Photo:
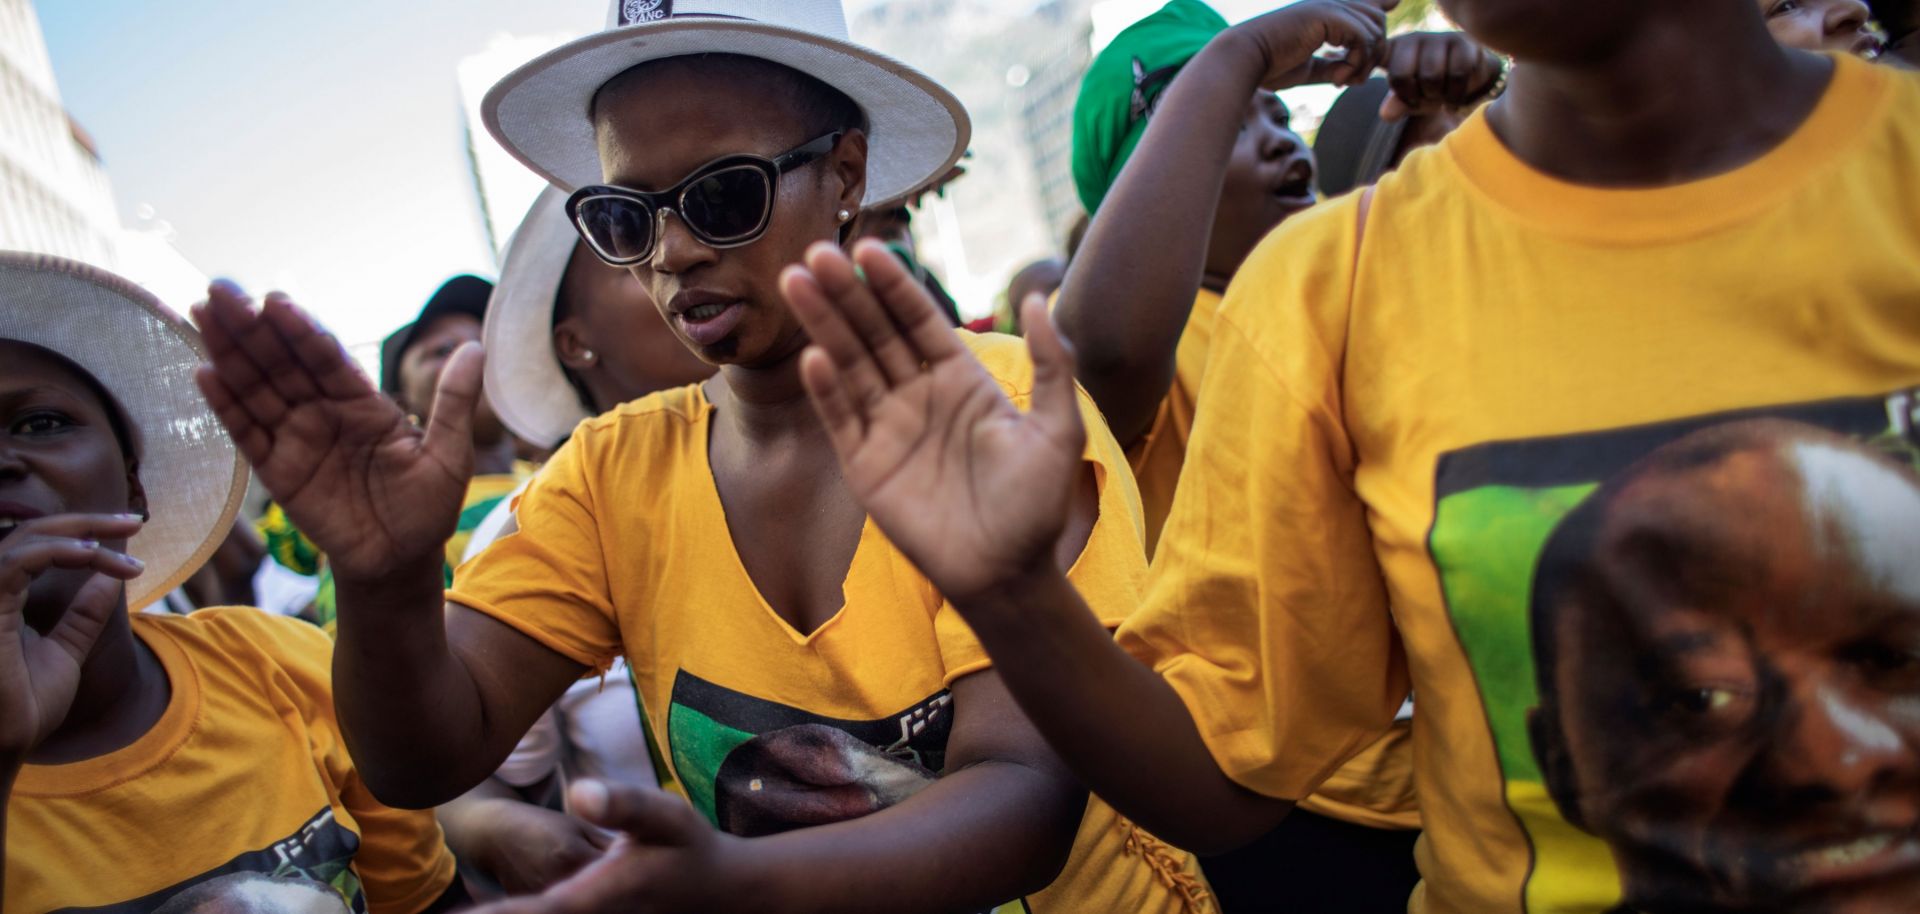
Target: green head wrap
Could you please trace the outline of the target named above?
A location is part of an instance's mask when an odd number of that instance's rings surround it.
[[[1198,0],[1172,0],[1161,9],[1123,30],[1090,64],[1075,105],[1072,158],[1073,176],[1078,194],[1088,213],[1095,213],[1144,133],[1148,113],[1180,69],[1229,24],[1220,14]]]

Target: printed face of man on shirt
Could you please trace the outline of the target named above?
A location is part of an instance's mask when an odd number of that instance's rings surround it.
[[[154,914],[350,914],[348,906],[338,893],[326,884],[298,877],[277,878],[256,872],[242,872],[219,877],[195,886],[176,896],[156,910]]]
[[[1629,907],[1647,911],[1909,911],[1920,896],[1920,476],[1845,438],[1800,424],[1760,420],[1714,427],[1669,444],[1605,485],[1559,525],[1541,555],[1534,587],[1534,635],[1542,701],[1529,723],[1550,791],[1567,820],[1607,841],[1618,863]]]

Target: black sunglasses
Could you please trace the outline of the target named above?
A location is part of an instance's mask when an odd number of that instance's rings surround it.
[[[818,137],[771,159],[749,154],[728,155],[698,168],[676,186],[656,193],[608,185],[584,186],[571,195],[565,206],[568,217],[596,255],[610,266],[629,266],[650,259],[656,246],[658,214],[669,211],[676,213],[694,237],[712,248],[740,247],[759,239],[770,223],[780,175],[825,156],[844,134],[838,131]]]

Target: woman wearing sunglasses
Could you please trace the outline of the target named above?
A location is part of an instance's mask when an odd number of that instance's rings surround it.
[[[220,288],[197,314],[215,356],[201,383],[265,485],[333,560],[339,588],[338,696],[343,724],[369,783],[389,802],[417,807],[446,801],[482,780],[571,681],[627,656],[664,766],[685,794],[575,784],[571,805],[586,819],[627,833],[599,862],[550,890],[557,899],[645,900],[652,910],[1169,912],[1213,909],[1194,864],[1087,797],[1010,698],[969,627],[866,517],[847,487],[797,368],[808,339],[778,289],[782,275],[814,245],[839,242],[862,204],[898,198],[947,171],[967,144],[967,117],[950,94],[911,69],[849,42],[836,0],[627,2],[615,4],[612,28],[538,58],[497,85],[484,106],[489,127],[510,151],[556,184],[574,189],[569,215],[599,257],[634,269],[683,343],[720,369],[714,380],[637,400],[580,426],[521,498],[513,528],[462,569],[444,594],[429,550],[452,529],[469,452],[464,426],[481,377],[480,352],[464,349],[447,371],[428,427],[411,429],[289,300],[270,295],[260,310]],[[1047,553],[1082,589],[1102,624],[1115,626],[1135,603],[1145,569],[1137,495],[1117,446],[1081,397],[1090,435],[1066,533]],[[1023,347],[1006,337],[964,337],[1007,396],[1023,403],[1037,383]],[[814,271],[835,290],[860,285],[850,265]],[[979,471],[1018,479],[1028,468],[1017,458]]]

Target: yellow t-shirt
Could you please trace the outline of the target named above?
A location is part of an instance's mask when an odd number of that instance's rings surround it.
[[[1905,689],[1903,651],[1862,633],[1819,661],[1775,657],[1814,638],[1751,641],[1775,622],[1738,617],[1755,606],[1812,606],[1804,588],[1783,601],[1744,600],[1743,587],[1779,586],[1765,561],[1731,574],[1720,563],[1803,539],[1833,553],[1871,543],[1912,544],[1920,371],[1920,79],[1844,58],[1811,118],[1777,149],[1730,173],[1666,189],[1611,191],[1570,185],[1533,170],[1506,150],[1481,115],[1380,182],[1360,244],[1355,196],[1290,220],[1251,255],[1220,307],[1185,475],[1157,555],[1145,607],[1120,630],[1121,644],[1153,664],[1183,695],[1216,759],[1237,782],[1274,798],[1301,798],[1382,731],[1412,685],[1416,778],[1425,828],[1415,909],[1433,912],[1593,912],[1630,907],[1812,910],[1794,887],[1908,858],[1913,820],[1896,817],[1874,833],[1842,798],[1872,797],[1873,778],[1841,791],[1821,780],[1783,794],[1780,728],[1812,720],[1836,737],[1813,760],[1886,760],[1883,781],[1911,785],[1920,773],[1914,729],[1868,706],[1827,707],[1747,679],[1842,664],[1877,689]],[[1799,485],[1733,489],[1754,513],[1723,509],[1718,483],[1681,488],[1701,505],[1630,484],[1725,466],[1716,448],[1762,468],[1793,458]],[[1840,519],[1808,536],[1760,511],[1785,492]],[[1896,508],[1873,528],[1849,527],[1884,503]],[[1709,594],[1678,609],[1669,595],[1691,587]],[[1894,581],[1913,553],[1867,576]]]
[[[1148,554],[1151,558],[1171,507],[1185,460],[1221,295],[1203,288],[1198,294],[1176,350],[1176,375],[1147,435],[1126,451],[1139,486],[1145,517]],[[1413,783],[1410,728],[1402,721],[1322,783],[1315,793],[1300,802],[1301,807],[1321,815],[1371,827],[1407,830],[1420,828],[1419,810]]]
[[[821,821],[785,807],[773,773],[796,758],[873,766],[862,782],[888,806],[943,771],[953,681],[989,667],[988,657],[960,615],[869,520],[846,576],[844,609],[809,635],[796,631],[765,603],[739,561],[707,459],[713,409],[698,385],[655,394],[585,423],[544,468],[517,505],[517,528],[459,569],[451,600],[494,616],[567,657],[599,669],[624,651],[672,775],[698,809],[729,832],[753,835]],[[1053,886],[1027,901],[1033,913],[1212,910],[1194,859],[1149,838],[1097,800],[1091,803],[1067,869]],[[1136,607],[1145,576],[1137,493],[1119,449],[1084,393],[1081,402],[1100,493],[1100,517],[1070,577],[1103,621],[1113,627]],[[1032,381],[1025,346],[1010,337],[959,332],[1018,406],[1027,407]]]
[[[454,861],[432,812],[395,810],[378,803],[360,780],[338,731],[330,687],[331,642],[314,626],[245,608],[206,610],[187,617],[133,614],[133,631],[157,656],[171,681],[171,701],[157,725],[132,745],[102,757],[64,765],[27,765],[19,774],[8,806],[5,911],[22,914],[111,906],[117,912],[192,910],[220,898],[241,899],[270,879],[279,883],[272,893],[295,909],[414,914],[440,898],[454,879]]]
[[[509,474],[477,475],[470,480],[455,531],[445,546],[446,565],[449,584],[452,577],[452,570],[462,563],[475,530],[498,505],[538,471],[537,465],[516,459]]]
[[[1147,434],[1129,447],[1126,454],[1139,486],[1145,516],[1147,554],[1152,557],[1174,497],[1191,434],[1196,402],[1203,380],[1216,311],[1221,299],[1220,294],[1201,288],[1196,298],[1176,349],[1176,370],[1171,388],[1164,397]]]

